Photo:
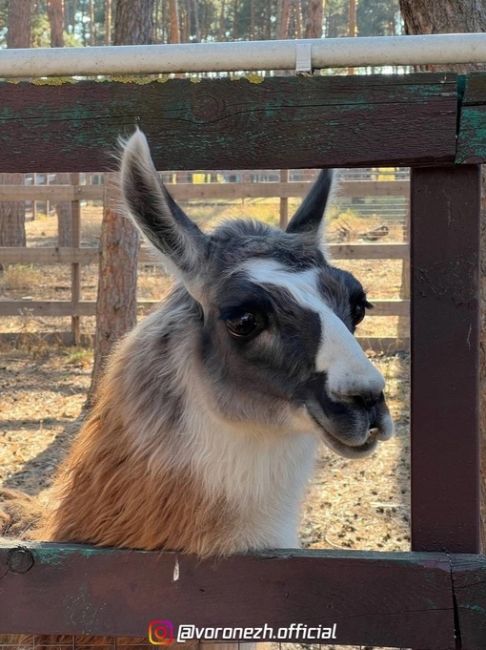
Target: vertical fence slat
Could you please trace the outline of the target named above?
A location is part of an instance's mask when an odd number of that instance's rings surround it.
[[[279,225],[282,230],[287,227],[288,219],[288,197],[280,197],[280,218]],[[280,172],[280,183],[288,183],[289,179],[289,169],[281,169]]]
[[[71,299],[74,313],[79,303],[81,296],[80,265],[78,261],[71,264]],[[80,248],[80,201],[77,199],[72,202],[72,248]],[[71,324],[73,341],[74,345],[79,345],[80,341],[80,317],[77,315],[73,315]],[[74,188],[79,187],[80,173],[71,173],[71,182]]]
[[[412,517],[412,550],[475,553],[479,551],[479,297],[479,246],[480,178],[479,166],[419,168],[412,170],[411,183],[411,345]]]

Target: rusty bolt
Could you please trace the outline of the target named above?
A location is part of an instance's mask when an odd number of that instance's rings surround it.
[[[15,573],[23,574],[28,572],[34,564],[34,558],[32,552],[28,549],[24,547],[16,547],[10,551],[7,562],[9,570]]]

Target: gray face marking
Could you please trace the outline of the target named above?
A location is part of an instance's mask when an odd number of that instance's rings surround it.
[[[365,393],[380,394],[384,389],[384,379],[378,371],[370,362],[354,337],[344,323],[332,309],[319,287],[326,275],[324,269],[314,268],[299,272],[290,272],[275,260],[251,260],[243,265],[252,280],[262,286],[274,285],[286,288],[302,308],[319,315],[321,326],[320,339],[315,361],[315,371],[327,373],[327,389],[330,397],[336,401],[345,400]]]
[[[328,265],[314,242],[249,222],[233,222],[221,227],[211,238],[211,254],[207,261],[209,279],[205,285],[205,321],[201,347],[203,360],[221,407],[229,417],[244,419],[250,411],[256,419],[274,420],[289,403],[295,408],[304,407],[330,446],[340,453],[349,456],[364,455],[372,450],[377,437],[388,438],[393,429],[383,397],[384,379],[367,358],[353,335],[355,310],[366,300],[362,287],[350,274]],[[245,313],[263,314],[266,323],[258,335],[248,340],[237,340],[229,332],[225,322]],[[376,429],[370,438],[370,428]]]

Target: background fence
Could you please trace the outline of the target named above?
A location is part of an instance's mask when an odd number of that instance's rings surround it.
[[[396,336],[367,337],[363,344],[374,349],[393,351],[405,349],[408,344],[409,305],[408,296],[408,169],[359,169],[355,170],[342,170],[332,208],[336,212],[343,215],[328,247],[334,260],[401,260],[403,265],[400,298],[375,300],[372,316],[396,316],[399,323]],[[47,245],[20,247],[0,247],[0,265],[71,265],[70,300],[36,300],[29,296],[13,299],[5,291],[0,296],[0,317],[12,317],[25,315],[44,317],[71,317],[71,334],[61,333],[65,341],[80,342],[80,318],[96,315],[96,300],[82,300],[81,266],[97,263],[100,247],[81,243],[82,210],[91,203],[106,204],[107,192],[102,175],[88,175],[70,174],[70,185],[51,185],[54,175],[26,175],[26,185],[0,185],[0,201],[27,201],[27,219],[36,219],[36,202],[43,202],[47,214],[58,203],[71,202],[71,245],[66,247]],[[182,204],[195,201],[208,204],[249,199],[278,199],[280,225],[284,228],[289,216],[289,200],[306,194],[316,174],[315,170],[280,170],[224,171],[215,170],[209,173],[190,172],[164,173],[163,177],[175,199]],[[346,216],[350,212],[364,218],[373,217],[375,226],[356,233],[347,225]],[[142,264],[154,264],[154,257],[142,246],[139,259]],[[143,300],[138,303],[141,308],[151,308],[159,300]],[[389,241],[390,228],[400,241]]]

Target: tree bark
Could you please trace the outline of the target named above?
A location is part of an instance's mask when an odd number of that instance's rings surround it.
[[[114,36],[114,45],[149,44],[151,40],[154,0],[117,0],[115,5]]]
[[[428,0],[400,0],[400,8],[404,21],[407,34],[452,33],[482,32],[486,31],[486,3],[475,0],[443,0],[439,2],[432,2]],[[486,166],[482,166],[483,188],[482,193],[481,242],[481,268],[480,291],[481,313],[480,354],[480,388],[481,410],[480,414],[481,432],[481,476],[482,510],[481,514],[482,544],[483,550],[486,549]],[[475,70],[484,70],[486,66],[468,65],[447,66],[445,69],[463,73]],[[430,66],[429,69],[440,71],[440,66]]]
[[[50,39],[51,47],[64,47],[64,0],[48,0],[47,7],[47,13],[51,32]]]
[[[104,8],[105,12],[104,25],[104,45],[111,45],[111,37],[112,15],[112,0],[105,0]]]
[[[55,208],[58,222],[58,246],[64,247],[68,247],[72,245],[72,204],[69,202],[60,202],[55,204]],[[69,173],[60,173],[55,176],[54,184],[63,185],[71,185],[71,177]]]
[[[300,40],[303,36],[302,21],[302,8],[300,0],[293,0],[294,23],[295,29],[295,33],[294,37]]]
[[[310,0],[308,4],[306,21],[304,34],[305,38],[322,38],[323,10],[323,0]]]
[[[31,0],[11,0],[8,4],[8,18],[7,47],[12,48],[28,48],[31,44],[31,17],[32,5]],[[0,246],[26,246],[25,222],[25,202],[0,202]],[[24,174],[0,174],[0,184],[8,184],[21,185],[24,181]]]
[[[354,37],[357,36],[357,0],[349,0],[348,17],[348,36]]]
[[[116,202],[108,174],[105,175],[106,188],[101,235],[101,251],[98,284],[94,362],[91,385],[88,397],[88,404],[93,404],[97,385],[104,370],[105,364],[114,342],[130,330],[136,323],[136,305],[137,269],[139,242],[138,233],[129,220],[120,214],[112,207]],[[115,23],[114,45],[149,43],[151,37],[154,0],[117,0],[115,7]]]
[[[169,38],[169,43],[180,43],[180,33],[179,18],[178,5],[177,0],[169,0],[169,19],[170,23]]]
[[[51,32],[51,47],[64,47],[64,0],[49,0],[47,6],[47,11]],[[72,207],[70,202],[60,202],[55,205],[58,222],[58,246],[71,246],[72,242]],[[70,184],[70,174],[66,173],[56,174],[54,184]]]
[[[31,22],[32,4],[31,0],[9,0],[8,5],[8,20],[7,43],[7,48],[29,48],[31,45]]]
[[[279,3],[280,9],[278,28],[278,39],[283,40],[288,38],[290,15],[290,0],[283,0]]]
[[[0,246],[26,246],[25,220],[25,208],[23,203],[8,201],[4,201],[0,203]],[[0,185],[11,184],[17,185],[23,182],[23,174],[14,174],[2,173],[0,176]]]
[[[103,372],[107,358],[115,342],[136,325],[136,276],[139,244],[138,234],[131,222],[116,212],[105,202],[100,241],[100,256],[96,318],[95,352],[93,372],[88,403],[94,403],[96,387]],[[109,182],[109,174],[105,174],[105,180]]]

